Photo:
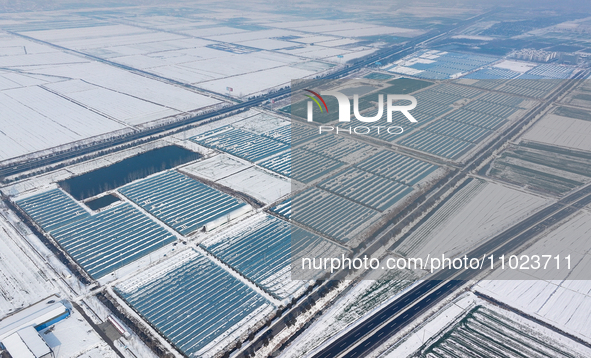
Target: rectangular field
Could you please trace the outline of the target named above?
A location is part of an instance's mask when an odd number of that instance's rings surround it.
[[[126,203],[71,223],[54,230],[51,234],[68,253],[79,264],[95,279],[102,277],[129,263],[138,259],[176,240],[174,236],[129,204]]]
[[[451,137],[427,131],[419,130],[400,141],[398,143],[405,146],[450,159],[455,159],[459,157],[468,150],[473,147],[472,143],[464,141]]]
[[[168,171],[127,185],[118,191],[180,233],[185,235],[201,228],[207,224],[230,215],[237,210],[246,209],[246,204],[224,193],[210,187],[196,180],[190,178],[175,171]]]
[[[263,215],[208,239],[201,243],[202,247],[255,283],[271,294],[281,299],[288,297],[309,282],[301,280],[292,280],[291,273],[292,253],[299,251],[293,244],[304,246],[303,250],[309,253],[313,252],[318,257],[336,257],[342,249],[330,241],[269,215]]]
[[[419,182],[439,168],[437,166],[420,160],[389,151],[382,151],[360,163],[357,167],[364,170],[389,179],[394,180],[406,185],[411,186]]]
[[[506,149],[492,164],[487,175],[497,178],[538,191],[555,195],[561,195],[583,184],[591,178],[591,154],[576,150],[554,146],[536,142],[524,141],[517,146],[512,146]]]
[[[219,343],[221,336],[244,332],[258,322],[253,320],[268,311],[271,306],[267,300],[245,284],[195,250],[187,250],[179,255],[116,287],[116,291],[144,318],[187,356],[201,356]]]
[[[89,217],[90,215],[84,208],[60,189],[52,189],[52,190],[19,200],[15,203],[22,209],[45,231],[50,232],[58,228],[71,222]]]
[[[252,162],[256,162],[272,155],[289,149],[289,145],[273,139],[262,136],[240,129],[224,127],[225,131],[220,129],[204,133],[191,139],[195,142],[210,148],[218,149],[229,153]]]
[[[321,182],[318,187],[335,194],[382,212],[387,210],[412,192],[412,188],[405,185],[365,171],[355,168],[349,168],[343,172]]]
[[[361,142],[352,140],[338,135],[328,135],[324,134],[319,138],[305,144],[300,148],[337,160],[342,160],[347,157],[352,156],[357,153],[369,151],[373,146]]]
[[[272,209],[274,211],[282,214],[288,218],[344,243],[348,242],[358,233],[371,224],[377,217],[380,212],[315,187],[307,190],[301,193]],[[286,210],[286,205],[289,203],[290,210]]]
[[[296,148],[291,151],[291,176],[292,178],[304,183],[309,183],[323,176],[344,166],[345,163],[330,157],[310,151],[299,148]]]

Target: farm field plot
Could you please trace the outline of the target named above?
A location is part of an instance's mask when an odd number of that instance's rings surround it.
[[[56,229],[71,222],[91,216],[81,205],[59,189],[52,189],[52,190],[21,199],[16,201],[17,205],[42,228],[47,232],[51,232]]]
[[[392,78],[394,76],[378,72],[373,72],[369,74],[364,76],[364,78],[376,80],[387,80]]]
[[[507,120],[502,117],[496,116],[495,115],[472,111],[461,108],[443,117],[444,119],[456,122],[463,123],[491,130],[497,129],[503,125]]]
[[[267,172],[258,168],[249,168],[245,170],[231,175],[217,181],[217,183],[250,196],[265,204],[270,204],[290,194],[292,189],[292,185],[289,180]]]
[[[333,159],[347,162],[352,160],[355,161],[361,156],[366,156],[368,152],[375,151],[375,147],[367,144],[337,135],[324,134],[313,141],[308,142],[299,148],[316,153]],[[291,170],[294,172],[297,170],[305,170],[307,169],[292,161],[292,165],[296,168]]]
[[[522,319],[517,320],[508,312],[482,305],[478,305],[469,309],[459,321],[423,346],[412,356],[423,358],[446,357],[457,357],[471,355],[478,351],[478,357],[487,358],[506,356],[508,352],[514,352],[516,356],[539,357],[584,357],[585,348],[577,344],[573,348],[573,343],[548,330],[534,329],[534,323]]]
[[[591,92],[589,88],[582,86],[568,95],[567,97],[562,100],[563,103],[584,108],[591,109]]]
[[[260,166],[296,180],[303,183],[309,183],[325,175],[346,165],[346,163],[309,151],[300,148],[296,148],[264,161],[260,162]]]
[[[587,151],[591,151],[591,143],[587,137],[587,133],[591,133],[591,121],[582,120],[574,118],[560,116],[555,114],[547,114],[540,120],[527,132],[523,136],[524,140],[534,141],[547,144],[581,150]]]
[[[59,76],[73,79],[74,81],[61,82],[59,88],[57,83],[52,85],[58,93],[66,96],[87,89],[88,85],[82,85],[83,82],[140,99],[182,112],[193,111],[220,103],[217,99],[177,86],[152,79],[126,71],[122,69],[97,62],[92,62],[68,66],[40,68],[34,71],[51,76]]]
[[[506,94],[490,92],[483,96],[478,99],[482,101],[500,104],[505,106],[525,108],[523,103],[526,102],[526,98]]]
[[[181,113],[177,110],[169,108],[158,104],[92,84],[77,80],[75,84],[68,81],[49,84],[47,88],[57,92],[71,100],[72,102],[79,103],[100,113],[107,117],[116,119],[130,125],[137,125]]]
[[[467,54],[434,50],[421,50],[410,55],[387,66],[383,69],[392,72],[403,74],[409,74],[419,78],[432,79],[445,79],[454,78],[460,75],[477,69],[498,60],[498,57]]]
[[[212,181],[216,181],[222,179],[231,175],[252,167],[252,163],[250,163],[237,157],[225,153],[221,153],[210,158],[179,168],[179,171],[201,178]]]
[[[437,89],[433,87],[432,88],[422,91],[413,95],[417,100],[419,102],[422,104],[423,101],[427,101],[446,105],[450,105],[463,98],[461,95],[437,91]],[[420,110],[421,106],[416,108]]]
[[[88,110],[83,107],[68,101],[52,93],[38,87],[27,87],[18,89],[8,90],[0,92],[0,110],[3,114],[3,129],[0,135],[0,161],[39,151],[45,150],[72,142],[77,141],[111,132],[125,132],[129,131],[124,125]],[[27,127],[22,126],[22,123],[28,123]]]
[[[222,220],[226,221],[241,213],[250,210],[250,206],[226,194],[177,172],[171,170],[133,183],[122,187],[119,192],[183,235],[189,234],[204,227],[205,225]]]
[[[223,129],[219,129],[201,134],[191,139],[195,142],[204,146],[224,151],[252,162],[255,162],[275,154],[289,149],[289,145],[272,139],[249,132],[242,129],[238,129],[230,127],[223,127]]]
[[[291,135],[293,124],[292,125],[284,126],[261,134],[264,136],[287,144],[291,143]]]
[[[252,109],[244,114],[245,118],[232,124],[233,128],[243,129],[259,135],[263,135],[267,132],[274,131],[279,131],[283,130],[290,125],[290,122],[284,119],[266,112],[253,110]]]
[[[285,217],[337,240],[343,243],[350,241],[357,233],[361,232],[377,219],[378,211],[369,208],[315,187],[306,190],[285,202],[276,206],[272,211],[279,213]]]
[[[451,111],[453,108],[448,105],[449,104],[444,103],[432,102],[424,99],[420,101],[414,111],[420,112],[433,117],[438,117],[446,113]]]
[[[441,119],[425,127],[424,130],[427,131],[455,138],[464,141],[474,143],[478,143],[485,138],[492,134],[490,130],[472,125]]]
[[[193,250],[186,251],[117,286],[116,291],[127,303],[187,356],[212,356],[224,346],[233,341],[260,321],[272,310],[272,305],[252,289],[198,252]]]
[[[591,176],[591,154],[576,150],[548,145],[536,142],[524,141],[517,146],[509,146],[492,164],[488,171],[488,175],[538,191],[555,195],[560,195],[573,189],[588,181]]]
[[[412,192],[412,188],[405,185],[365,171],[355,168],[350,168],[338,174],[319,183],[318,187],[356,202],[382,212],[387,210]]]
[[[294,294],[301,288],[308,285],[311,281],[297,280],[292,280],[291,264],[300,261],[291,255],[302,252],[309,256],[320,257],[335,257],[345,250],[332,242],[272,216],[262,214],[203,241],[200,245],[253,282],[262,287],[269,293],[280,299],[286,298]]]
[[[277,140],[286,144],[289,144],[293,147],[299,145],[308,141],[316,138],[320,136],[318,129],[314,127],[305,125],[295,122],[291,122],[290,126],[284,126],[280,128],[264,133],[262,135],[271,138]]]
[[[555,109],[553,113],[557,115],[567,117],[584,120],[591,120],[591,108],[587,110],[585,109],[576,108],[564,106],[560,106]]]
[[[550,92],[542,89],[531,88],[522,86],[517,86],[508,84],[499,88],[498,90],[508,93],[529,97],[538,98],[543,98]]]
[[[237,96],[242,96],[286,83],[292,78],[303,78],[325,70],[333,65],[299,68],[288,65],[305,63],[311,58],[331,57],[341,53],[356,57],[363,56],[362,49],[348,51],[327,46],[313,46],[302,56],[279,55],[273,51],[280,49],[289,53],[289,47],[293,47],[295,43],[278,39],[280,29],[274,37],[273,30],[252,25],[248,28],[235,28],[222,21],[215,26],[217,21],[201,26],[181,20],[180,24],[174,24],[173,35],[168,26],[148,24],[151,30],[124,25],[61,29],[56,34],[49,34],[45,31],[36,31],[26,32],[27,36],[31,36],[94,56],[170,79],[223,93],[228,85],[234,89]],[[102,34],[101,31],[110,31],[116,28],[120,29],[122,33],[112,33]],[[232,38],[224,43],[217,42],[216,38]],[[282,32],[286,35],[292,35],[293,31]],[[266,72],[267,75],[259,76],[259,72]],[[58,33],[66,38],[56,38]],[[142,17],[137,20],[142,23]]]
[[[421,181],[439,168],[437,166],[420,160],[393,152],[384,150],[356,165],[358,168],[401,183],[409,186],[413,186]]]
[[[458,158],[463,154],[473,147],[472,143],[464,141],[451,137],[428,131],[419,130],[411,134],[398,142],[398,144],[429,153],[444,157],[452,160]]]
[[[486,114],[490,114],[507,119],[514,113],[518,111],[518,108],[506,106],[499,104],[478,100],[476,100],[471,102],[467,105],[462,108],[464,109],[474,111]]]
[[[526,75],[535,76],[539,76],[540,78],[551,79],[564,79],[569,78],[573,71],[573,68],[570,67],[551,64],[543,64],[536,67],[527,72],[526,71]]]
[[[387,82],[392,85],[383,90],[387,93],[392,94],[409,94],[428,87],[433,85],[434,83],[429,81],[413,79],[411,78],[397,78]]]
[[[441,84],[433,87],[430,90],[441,93],[449,94],[459,96],[463,98],[474,98],[484,93],[482,90],[472,87],[459,85],[453,82],[445,82]]]
[[[518,77],[521,73],[513,71],[507,69],[491,68],[484,68],[486,69],[481,69],[471,73],[462,78],[477,79],[510,79]]]
[[[427,257],[428,254],[435,255],[443,254],[447,257],[463,254],[468,249],[492,237],[503,229],[527,216],[534,210],[546,204],[546,199],[528,194],[496,184],[477,179],[473,179],[463,186],[460,191],[451,196],[430,215],[422,220],[403,240],[398,246],[394,248],[395,252],[406,257]]]
[[[287,177],[291,177],[291,150],[272,157],[269,159],[260,162],[259,165],[264,168],[270,170]]]
[[[196,86],[201,88],[219,93],[225,93],[229,84],[237,92],[239,97],[246,96],[255,93],[264,91],[270,88],[283,87],[290,84],[291,80],[295,78],[308,78],[317,72],[291,67],[293,66],[284,66],[243,74],[235,76],[197,83]],[[337,54],[344,51],[340,50]]]
[[[199,110],[220,103],[220,100],[203,95],[191,90],[133,73],[117,66],[113,66],[59,50],[51,46],[25,39],[17,35],[9,35],[0,37],[0,47],[21,49],[23,51],[4,53],[0,62],[4,70],[0,72],[0,111],[6,114],[6,123],[0,136],[0,161],[38,152],[39,156],[56,147],[62,149],[74,142],[91,142],[106,139],[111,136],[120,135],[151,126],[147,123],[167,118],[174,122],[174,115]],[[137,41],[156,42],[172,35],[163,33],[154,35],[148,31],[130,26],[96,26],[89,21],[80,28],[75,28],[46,31],[23,31],[17,26],[15,32],[25,32],[33,37],[47,38],[53,43],[64,41],[76,48],[80,47],[64,37],[57,41],[57,37],[67,34],[70,38],[85,38],[89,36],[96,40],[128,52],[141,51],[133,47],[141,45]],[[118,34],[110,33],[114,29],[133,32],[129,34]],[[39,22],[50,27],[54,25],[50,19]],[[18,123],[29,122],[27,133]],[[35,28],[31,23],[22,23],[23,28]],[[125,44],[115,45],[120,39],[125,39]],[[99,52],[89,49],[93,55]]]
[[[9,223],[0,216],[0,229],[3,233],[0,236],[0,244],[2,248],[0,251],[0,320],[12,313],[36,303],[49,296],[58,292],[58,288],[39,268],[15,242],[19,240],[18,235],[11,227]],[[6,210],[6,206],[0,205],[0,210]]]
[[[529,255],[542,252],[555,255],[571,255],[573,269],[568,279],[564,280],[566,272],[558,273],[543,272],[545,270],[533,270],[510,273],[494,272],[474,288],[476,291],[549,323],[562,330],[588,341],[591,337],[591,327],[589,327],[587,318],[591,312],[591,284],[589,280],[589,264],[590,258],[588,237],[591,232],[590,215],[587,211],[582,211],[552,228],[522,253]]]
[[[51,234],[62,247],[95,279],[102,277],[176,240],[174,236],[133,207],[127,202],[96,214],[68,224],[52,231]]]
[[[458,80],[458,83],[466,85],[475,87],[479,89],[486,90],[490,90],[495,89],[500,86],[507,83],[507,80],[501,79],[488,79],[490,80],[482,79],[478,80],[474,79],[469,79],[463,78]]]

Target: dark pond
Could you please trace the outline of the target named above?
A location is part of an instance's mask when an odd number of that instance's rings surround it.
[[[101,208],[105,207],[117,201],[120,201],[118,197],[112,194],[108,194],[99,198],[91,200],[85,202],[85,205],[89,207],[92,210],[97,210]]]
[[[133,157],[128,158],[107,167],[97,169],[93,171],[59,182],[60,186],[78,200],[82,200],[99,194],[108,190],[114,189],[137,179],[143,178],[154,173],[162,171],[201,158],[200,154],[181,147],[172,145],[148,151]]]

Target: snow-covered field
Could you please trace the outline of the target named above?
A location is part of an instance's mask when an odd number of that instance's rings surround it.
[[[180,169],[180,171],[197,177],[212,181],[237,191],[244,193],[265,204],[270,204],[275,202],[291,193],[291,181],[287,179],[259,168],[255,168],[252,163],[226,153],[222,153],[205,160],[187,166]]]
[[[221,79],[204,82],[197,84],[198,87],[208,90],[220,93],[227,93],[226,87],[231,87],[236,95],[240,96],[244,96],[270,88],[289,85],[292,79],[297,79],[312,76],[315,72],[295,68],[288,66],[284,66],[230,77]]]
[[[29,306],[53,294],[57,293],[60,290],[17,244],[19,238],[15,236],[4,216],[0,215],[0,320],[4,317],[16,311]]]
[[[545,254],[566,256],[571,255],[573,271],[565,281],[563,276],[552,272],[555,268],[549,270],[521,271],[514,273],[505,273],[495,272],[485,280],[479,282],[475,290],[546,322],[591,343],[591,327],[588,319],[591,315],[591,276],[589,268],[591,244],[589,238],[591,231],[591,214],[585,210],[557,226],[524,252],[524,254],[539,255]]]
[[[524,73],[536,67],[538,65],[537,64],[529,62],[518,61],[512,60],[505,60],[501,62],[494,65],[494,67],[499,68],[507,69],[513,71]]]
[[[591,133],[591,121],[581,120],[573,118],[555,115],[556,114],[547,114],[524,135],[523,139],[545,143],[560,146],[583,150],[591,150],[591,141],[589,141],[588,134]]]
[[[180,171],[202,178],[212,181],[217,181],[226,177],[244,170],[254,165],[244,160],[226,153],[222,153],[207,159],[181,168]]]
[[[185,112],[196,110],[220,103],[219,100],[176,86],[152,79],[112,66],[60,51],[47,45],[40,44],[11,35],[0,37],[0,48],[6,46],[22,46],[26,53],[10,53],[0,57],[0,65],[4,68],[0,72],[0,111],[4,114],[1,121],[2,127],[0,134],[0,161],[100,136],[110,136],[112,132],[132,131],[133,126]],[[47,33],[48,37],[61,35],[64,30],[55,30],[59,34]],[[89,26],[82,33],[95,29]],[[109,26],[95,31],[109,30]],[[108,34],[101,34],[107,42]],[[71,28],[69,33],[76,34]]]
[[[3,115],[1,121],[2,125],[0,133],[0,161],[91,137],[125,129],[123,125],[68,101],[39,87],[28,87],[17,89],[6,90],[0,92],[0,111]]]
[[[217,181],[220,184],[246,194],[266,204],[271,204],[291,194],[291,181],[279,176],[257,168],[249,168]]]
[[[241,128],[258,134],[262,134],[270,131],[290,124],[291,122],[287,121],[284,119],[266,112],[260,112],[253,110],[247,112],[248,116],[244,119],[237,122],[232,125],[236,128]]]
[[[447,257],[465,253],[469,249],[483,242],[527,216],[533,211],[547,203],[546,199],[505,187],[499,184],[486,182],[479,179],[474,179],[459,192],[455,194],[425,222],[415,229],[395,251],[401,255],[411,257],[426,257],[430,254],[440,257],[443,253]]]

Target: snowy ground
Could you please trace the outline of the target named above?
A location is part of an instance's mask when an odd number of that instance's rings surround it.
[[[291,194],[291,181],[287,179],[258,168],[249,168],[217,181],[220,184],[246,194],[266,204],[271,204]]]
[[[522,139],[534,141],[565,147],[589,151],[591,148],[591,143],[588,137],[588,133],[591,133],[591,122],[589,121],[560,116],[553,114],[547,114],[530,129],[523,137]]]
[[[180,171],[211,181],[217,181],[247,169],[254,165],[244,160],[226,153],[222,153],[209,158],[181,168]]]
[[[499,68],[508,69],[512,71],[521,72],[519,73],[524,73],[536,67],[538,65],[537,64],[529,62],[518,61],[512,60],[505,60],[495,65],[494,66],[494,67]]]
[[[578,214],[554,228],[542,238],[526,250],[524,254],[535,255],[547,254],[564,256],[571,255],[573,271],[566,280],[553,274],[551,269],[546,271],[542,270],[502,274],[495,272],[476,286],[475,290],[544,321],[591,343],[591,327],[588,323],[588,319],[591,315],[591,278],[589,267],[591,245],[588,240],[591,232],[591,214],[585,211]]]
[[[54,352],[56,358],[93,358],[97,357],[114,358],[118,357],[116,353],[105,343],[76,309],[70,306],[71,316],[40,333],[42,337]]]
[[[16,311],[29,306],[53,294],[59,292],[59,287],[49,279],[46,275],[17,244],[18,240],[11,232],[10,225],[1,215],[0,217],[0,319]]]
[[[429,254],[437,256],[444,254],[449,257],[464,253],[470,248],[479,244],[524,218],[532,212],[547,203],[546,199],[509,188],[499,184],[486,182],[479,179],[474,179],[453,196],[426,221],[413,232],[395,251],[404,256],[426,258]]]

